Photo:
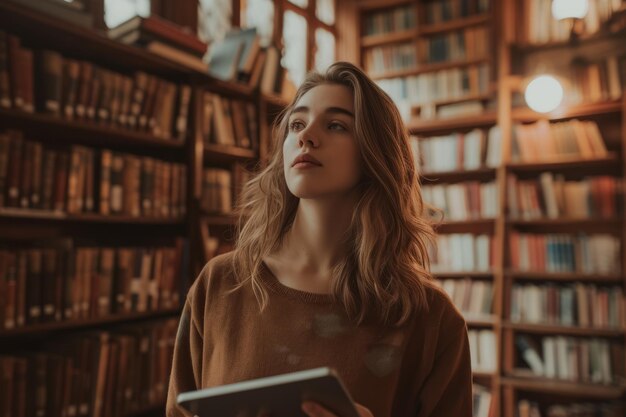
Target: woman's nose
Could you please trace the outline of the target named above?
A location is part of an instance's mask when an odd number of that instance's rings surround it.
[[[316,135],[311,132],[310,127],[308,127],[300,133],[298,140],[300,147],[307,145],[314,148],[319,146],[319,142],[316,137]]]

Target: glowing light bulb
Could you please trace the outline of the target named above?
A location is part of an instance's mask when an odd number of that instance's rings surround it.
[[[552,14],[554,18],[558,20],[570,18],[576,18],[581,19],[585,17],[588,11],[589,5],[587,0],[553,0],[552,5]]]
[[[525,91],[525,100],[529,107],[536,112],[547,113],[557,108],[560,104],[563,98],[563,88],[557,79],[551,76],[543,75],[532,80],[528,85]]]

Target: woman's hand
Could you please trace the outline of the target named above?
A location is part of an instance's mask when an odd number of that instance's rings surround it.
[[[337,416],[323,407],[318,404],[313,402],[307,401],[302,404],[302,410],[310,417],[344,417],[342,416]],[[360,417],[374,417],[370,410],[363,406],[359,404],[355,404]]]

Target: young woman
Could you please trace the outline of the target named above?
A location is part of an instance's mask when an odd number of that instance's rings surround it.
[[[250,215],[241,221],[235,251],[211,259],[189,291],[182,315],[176,344],[167,403],[167,417],[187,416],[174,402],[180,392],[324,366],[336,369],[359,407],[361,417],[471,417],[472,402],[470,360],[466,324],[447,296],[435,285],[430,274],[427,250],[434,232],[428,222],[406,130],[397,109],[389,97],[357,67],[341,61],[331,66],[325,74],[310,74],[284,112],[276,130],[276,149],[267,167],[247,185],[240,208]],[[305,403],[302,410],[310,417],[334,417],[318,404]]]

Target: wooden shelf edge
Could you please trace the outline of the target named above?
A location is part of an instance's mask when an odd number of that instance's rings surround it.
[[[598,115],[610,113],[620,113],[622,104],[620,100],[612,100],[603,102],[589,103],[567,106],[563,106],[549,113],[544,114],[535,112],[527,108],[516,108],[512,109],[512,118],[514,122],[533,122],[540,119],[547,119],[551,121],[556,121],[576,117],[581,117]]]
[[[56,221],[94,223],[129,224],[156,225],[181,225],[185,223],[185,218],[174,219],[143,217],[121,216],[112,215],[108,216],[95,214],[71,214],[40,210],[30,209],[8,208],[0,208],[0,219],[16,219],[35,220]]]
[[[217,144],[204,144],[204,150],[205,158],[220,157],[226,157],[236,159],[253,159],[257,157],[255,151],[250,149],[227,145]]]
[[[582,226],[589,225],[602,225],[618,227],[622,225],[625,222],[620,218],[546,218],[538,218],[536,219],[530,219],[526,220],[522,219],[506,219],[506,223],[513,226],[539,226],[562,225]]]
[[[419,35],[430,35],[452,31],[486,23],[491,19],[491,13],[487,12],[470,16],[459,18],[453,20],[441,22],[434,24],[423,25],[419,30]]]
[[[476,59],[451,61],[447,61],[438,63],[431,63],[423,64],[415,68],[396,70],[392,70],[384,72],[371,72],[370,78],[376,80],[405,77],[440,71],[448,69],[466,67],[474,65],[478,65],[489,62],[489,58],[478,58]]]
[[[479,115],[465,116],[453,118],[418,120],[410,121],[406,124],[410,133],[414,135],[425,135],[443,132],[448,132],[463,129],[478,127],[485,127],[495,125],[497,122],[497,116],[495,112],[491,111]]]
[[[473,278],[492,279],[497,273],[494,271],[488,271],[466,272],[442,271],[438,272],[432,272],[434,276],[435,276],[439,279],[443,279],[447,278],[454,279]]]
[[[45,323],[30,325],[8,330],[4,329],[0,329],[0,338],[7,338],[19,336],[23,336],[36,335],[42,333],[47,333],[55,331],[88,329],[96,326],[106,326],[161,318],[180,314],[182,308],[174,308],[172,309],[160,310],[147,312],[115,315],[100,318],[96,318]]]
[[[605,275],[578,273],[560,273],[536,271],[506,270],[505,275],[515,279],[526,280],[555,281],[589,281],[612,282],[622,282],[622,274]]]
[[[410,41],[416,37],[418,32],[416,28],[411,28],[400,31],[371,35],[366,35],[361,37],[361,46],[367,48],[386,44],[406,41]]]
[[[597,384],[593,384],[563,381],[544,378],[534,378],[512,374],[501,378],[502,385],[508,386],[516,389],[537,392],[545,392],[573,396],[605,398],[620,398],[626,391],[625,386],[605,386]]]
[[[356,7],[364,11],[369,10],[373,10],[381,8],[391,8],[395,6],[398,6],[411,4],[411,0],[362,0],[356,3]]]
[[[620,337],[626,336],[626,329],[621,329],[590,327],[555,325],[524,323],[510,322],[508,321],[501,324],[503,328],[524,332],[542,334],[547,334],[552,335],[556,334],[578,336]]]
[[[238,217],[233,214],[221,214],[206,212],[202,211],[201,214],[202,219],[209,225],[227,225],[232,226],[236,225],[238,221]]]
[[[261,93],[261,99],[268,104],[273,106],[277,108],[283,108],[288,106],[289,102],[286,98],[281,96],[282,95],[266,93]]]
[[[505,164],[505,169],[512,172],[527,171],[544,171],[553,169],[574,168],[599,166],[602,167],[609,165],[613,167],[620,162],[617,155],[613,153],[609,153],[608,157],[598,158],[592,158],[584,159],[579,157],[563,158],[556,160],[537,161],[527,162],[517,162]]]
[[[97,137],[100,143],[104,142],[102,138],[114,140],[113,145],[123,145],[148,146],[154,149],[160,148],[169,150],[176,149],[182,149],[186,146],[183,141],[161,138],[142,132],[119,128],[111,126],[99,125],[95,122],[90,122],[78,120],[70,120],[60,117],[56,117],[51,115],[36,113],[29,113],[21,111],[8,109],[0,109],[0,120],[20,124],[36,124],[48,129],[58,129],[66,132],[68,131],[77,135],[84,135],[86,139],[81,141],[82,143],[89,144],[90,138]]]

